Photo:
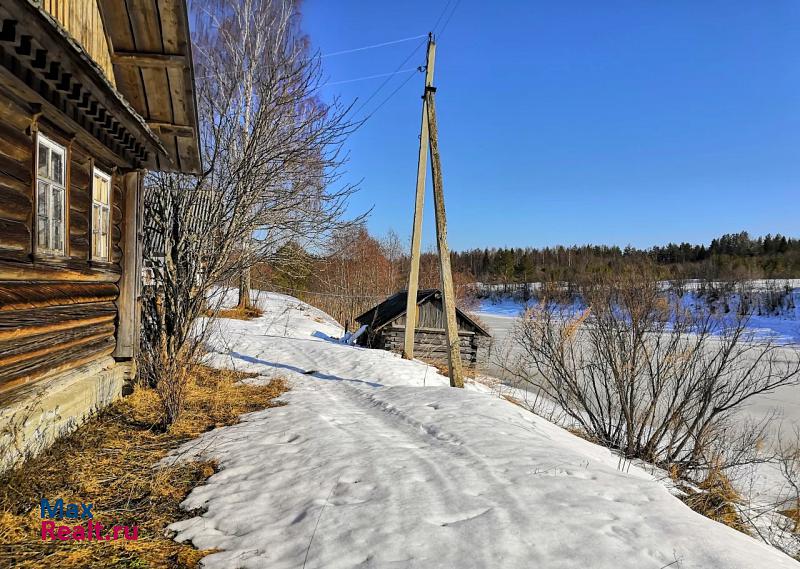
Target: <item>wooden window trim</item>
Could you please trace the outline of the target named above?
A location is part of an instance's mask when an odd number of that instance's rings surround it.
[[[62,259],[68,257],[69,221],[69,216],[66,209],[69,203],[68,196],[69,191],[68,166],[71,159],[71,145],[63,145],[44,134],[37,128],[33,137],[34,148],[33,171],[33,182],[32,186],[33,194],[33,211],[31,228],[32,238],[32,255],[34,259]],[[60,185],[49,179],[40,180],[51,186],[62,190],[62,246],[61,250],[41,248],[39,242],[39,185],[40,179],[39,170],[39,149],[41,143],[51,151],[62,152],[62,184]],[[52,236],[52,226],[48,230]]]

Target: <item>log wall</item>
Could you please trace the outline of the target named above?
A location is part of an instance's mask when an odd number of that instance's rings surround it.
[[[439,361],[447,361],[447,352],[445,330],[423,329],[416,329],[415,334],[414,350],[417,357]],[[471,332],[459,331],[459,344],[462,361],[465,365],[474,365],[479,362],[478,353],[479,336]],[[393,325],[383,329],[379,332],[382,348],[390,351],[403,352],[405,327]]]
[[[37,108],[28,105],[0,87],[0,392],[35,380],[50,372],[65,371],[109,355],[114,351],[118,313],[117,304],[122,257],[121,240],[124,209],[122,174],[113,175],[112,222],[112,252],[110,262],[101,262],[89,260],[91,236],[91,185],[93,164],[111,173],[113,167],[102,163],[68,133],[62,132],[45,118],[37,116]],[[37,130],[56,142],[68,148],[66,233],[68,237],[66,256],[41,256],[33,250],[35,134]]]

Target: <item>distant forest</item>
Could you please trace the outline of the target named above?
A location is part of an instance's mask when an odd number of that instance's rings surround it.
[[[688,243],[671,243],[646,249],[627,247],[587,245],[567,247],[527,248],[499,248],[477,249],[452,253],[453,271],[470,274],[478,281],[488,283],[517,283],[541,281],[575,281],[587,276],[617,270],[628,265],[646,263],[655,265],[661,279],[685,279],[738,280],[768,278],[800,278],[800,239],[787,237],[779,234],[753,238],[745,231],[734,234],[726,234],[712,241],[708,246]]]

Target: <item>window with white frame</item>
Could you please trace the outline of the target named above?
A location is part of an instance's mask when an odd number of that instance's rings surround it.
[[[66,149],[40,134],[37,137],[37,194],[36,198],[37,208],[37,249],[41,252],[64,255],[65,251],[65,204],[66,188],[65,184],[66,154]]]
[[[110,202],[111,188],[111,179],[109,175],[95,168],[94,170],[92,190],[93,195],[92,212],[92,259],[108,261],[109,259]]]

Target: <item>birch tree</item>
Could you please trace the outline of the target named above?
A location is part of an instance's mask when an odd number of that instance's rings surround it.
[[[197,90],[200,144],[204,171],[198,176],[154,172],[147,180],[146,207],[145,263],[153,269],[153,283],[144,298],[142,369],[144,377],[168,391],[181,391],[166,384],[182,379],[174,367],[194,355],[204,334],[193,325],[206,306],[212,288],[240,281],[240,305],[249,302],[249,270],[256,262],[269,262],[290,241],[310,251],[321,246],[333,232],[349,225],[344,216],[347,200],[355,188],[340,184],[341,145],[354,126],[348,120],[348,109],[336,101],[325,105],[317,96],[321,78],[320,58],[310,56],[307,37],[302,36],[297,2],[285,0],[217,0],[196,4],[194,55]],[[164,395],[168,422],[179,412],[181,395]]]

